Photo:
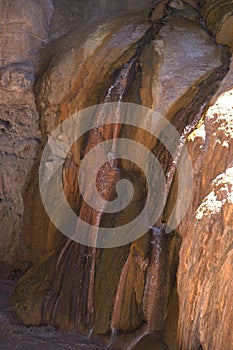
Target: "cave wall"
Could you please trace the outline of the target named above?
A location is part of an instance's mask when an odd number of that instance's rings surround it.
[[[209,0],[205,0],[207,1],[203,1],[202,10],[202,15],[205,21],[205,23],[209,30],[214,34],[216,38],[216,42],[221,44],[228,45],[232,51],[233,41],[232,37],[233,27],[233,21],[232,16],[233,6],[232,1],[221,1],[215,0],[216,1]]]
[[[180,349],[196,349],[200,346],[204,349],[223,349],[231,348],[232,340],[229,326],[232,322],[232,312],[231,308],[232,292],[231,278],[232,270],[232,229],[233,225],[232,216],[233,205],[232,194],[232,167],[233,163],[232,138],[232,115],[233,105],[232,60],[228,72],[221,83],[218,90],[211,100],[209,108],[204,114],[203,119],[188,140],[187,145],[194,164],[195,176],[195,190],[192,203],[186,216],[178,229],[182,237],[182,243],[179,257],[178,280],[179,318],[178,335]],[[220,1],[207,1],[201,10],[207,25],[216,36],[216,42],[229,45],[231,52],[233,47],[232,42],[232,17],[233,5],[231,1],[224,3]]]
[[[233,341],[231,335],[230,326],[233,316],[231,307],[232,295],[232,284],[231,279],[232,269],[233,209],[232,186],[233,136],[232,114],[233,106],[232,65],[231,61],[230,69],[213,98],[203,120],[188,140],[187,144],[194,163],[195,175],[195,191],[190,209],[179,228],[179,232],[183,238],[179,257],[178,280],[178,288],[180,315],[179,320],[179,341],[181,349],[196,349],[201,345],[203,349],[219,349],[230,348]]]
[[[89,275],[92,267],[89,261],[84,261],[83,257],[93,254],[91,249],[67,242],[49,221],[40,200],[37,172],[42,148],[48,136],[58,123],[75,111],[100,102],[116,71],[135,54],[138,42],[142,39],[151,24],[148,18],[151,2],[139,4],[135,10],[147,10],[136,15],[127,12],[134,12],[134,4],[112,3],[106,11],[103,1],[93,11],[93,20],[87,23],[92,3],[69,1],[66,6],[60,1],[54,1],[54,13],[51,1],[30,1],[30,6],[23,6],[23,1],[3,1],[0,21],[2,41],[1,51],[0,85],[1,131],[0,148],[1,178],[0,187],[1,245],[0,249],[1,277],[14,277],[17,270],[24,271],[32,263],[36,264],[20,281],[14,297],[14,309],[21,320],[28,324],[52,323],[64,329],[77,329],[83,332],[89,331],[93,321],[88,312],[87,289],[82,289],[77,281],[81,280],[83,286],[90,285]],[[157,37],[144,47],[141,57],[141,84],[137,97],[132,93],[130,100],[156,109],[167,116],[170,120],[180,112],[186,113],[196,105],[191,103],[200,92],[214,94],[197,127],[186,142],[193,161],[195,180],[195,189],[191,205],[184,219],[176,231],[169,245],[170,254],[169,258],[167,300],[162,315],[153,311],[160,318],[157,326],[151,329],[163,330],[165,316],[169,322],[169,298],[176,293],[174,283],[179,245],[182,238],[177,279],[179,313],[178,328],[178,341],[180,349],[225,349],[232,341],[230,326],[232,322],[231,302],[232,244],[232,66],[216,91],[211,86],[211,74],[222,65],[221,50],[204,31],[200,33],[197,25],[198,15],[190,6],[190,1],[185,1],[185,7],[181,8],[178,1],[172,9],[176,12],[161,29]],[[122,331],[133,331],[147,321],[143,307],[143,296],[150,259],[149,235],[129,246],[111,251],[100,252],[96,261],[96,278],[93,290],[95,303],[95,332],[99,334],[111,333],[110,319],[114,308],[114,300],[122,271],[126,277],[124,284],[120,319],[117,324]],[[215,35],[218,44],[227,44],[232,51],[232,23],[233,13],[231,1],[204,1],[202,5],[201,13],[209,30]],[[75,172],[80,162],[80,153],[73,148],[73,158],[66,168],[67,193],[75,201],[77,197]],[[195,49],[197,56],[204,56],[201,64],[192,57],[193,46],[187,46],[193,36],[197,39]],[[67,268],[74,274],[77,260],[81,267],[77,280],[67,278]],[[77,297],[79,312],[69,312],[73,306],[72,294]],[[176,346],[176,342],[168,332],[166,341],[172,350]],[[173,192],[172,188],[168,203],[172,204]],[[72,262],[65,257],[72,253]],[[117,19],[111,19],[117,14],[122,16]],[[111,274],[105,267],[111,266]],[[104,25],[98,22],[102,17]],[[64,256],[64,246],[68,252]],[[207,86],[201,84],[207,80]],[[60,271],[56,270],[59,262]]]
[[[32,57],[47,40],[49,33],[49,24],[53,8],[50,1],[27,1],[27,5],[24,1],[4,1],[0,5],[0,39],[1,43],[0,52],[0,125],[1,129],[0,144],[0,219],[1,223],[0,234],[1,239],[0,254],[1,265],[0,270],[1,276],[13,276],[19,270],[25,270],[33,259],[30,249],[32,242],[23,240],[24,223],[25,199],[28,186],[35,174],[34,168],[38,167],[41,141],[41,135],[38,115],[33,88],[35,79],[34,68]],[[39,251],[35,259],[41,256]]]

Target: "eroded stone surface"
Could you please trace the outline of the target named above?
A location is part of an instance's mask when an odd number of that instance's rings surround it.
[[[74,350],[83,350],[87,349],[92,350],[98,350],[103,349],[103,345],[99,343],[75,333],[65,334],[52,327],[25,327],[17,321],[12,313],[10,305],[10,298],[15,286],[15,282],[4,280],[0,280],[0,350],[10,350],[14,349],[23,350],[38,350],[42,347],[46,350],[68,350],[72,348]]]
[[[6,64],[14,62],[20,62],[29,58],[34,53],[35,53],[42,44],[46,43],[48,38],[49,24],[53,9],[52,1],[48,0],[39,0],[41,1],[33,0],[12,0],[14,1],[3,0],[0,4],[0,38],[1,42],[0,53],[0,66]]]
[[[1,243],[0,252],[1,265],[0,270],[1,275],[14,275],[16,270],[24,270],[33,259],[30,249],[30,243],[25,241],[22,234],[24,225],[25,197],[28,184],[34,175],[34,169],[39,161],[38,153],[40,149],[41,139],[38,116],[33,88],[34,82],[34,68],[30,60],[35,52],[45,43],[48,36],[49,23],[52,12],[52,6],[50,1],[27,1],[19,0],[9,1],[3,0],[0,4],[0,39],[1,43],[0,52],[0,160],[0,219],[1,223],[0,234]]]
[[[76,111],[94,104],[100,102],[101,95],[107,92],[106,80],[112,75],[115,70],[119,68],[134,55],[137,42],[142,38],[149,26],[149,22],[146,13],[135,15],[130,15],[104,23],[73,32],[70,36],[60,40],[57,47],[55,44],[55,54],[51,59],[43,77],[38,83],[38,103],[41,110],[43,127],[45,134],[50,133],[58,123],[58,119],[63,120]],[[64,49],[57,54],[58,47],[62,47]]]
[[[0,212],[3,218],[3,238],[7,232],[8,241],[3,239],[0,257],[2,261],[12,265],[10,269],[23,269],[23,259],[39,262],[20,281],[13,298],[14,310],[24,323],[31,324],[51,323],[65,330],[76,329],[95,334],[112,334],[113,339],[118,330],[133,331],[147,321],[152,330],[163,330],[164,318],[170,312],[167,302],[174,291],[178,244],[176,236],[171,242],[167,258],[167,269],[148,269],[157,257],[150,248],[150,237],[146,236],[127,247],[113,250],[97,251],[63,239],[46,217],[38,191],[38,180],[32,170],[37,167],[41,136],[39,132],[38,119],[32,88],[34,79],[33,68],[27,63],[10,65],[1,69],[1,113],[0,122],[2,161]],[[205,119],[191,135],[188,144],[194,165],[195,191],[189,212],[178,230],[183,239],[178,278],[178,286],[180,311],[179,328],[179,340],[182,350],[193,350],[202,345],[203,349],[226,349],[233,340],[230,334],[232,290],[230,278],[232,274],[232,123],[232,69],[222,83],[208,111]],[[120,68],[135,55],[138,41],[142,39],[149,26],[148,11],[137,15],[131,15],[96,25],[75,23],[79,16],[77,3],[71,1],[66,5],[60,1],[55,1],[55,15],[52,21],[52,39],[74,28],[72,33],[50,44],[41,52],[36,89],[37,105],[41,114],[43,142],[57,125],[75,111],[102,101]],[[172,118],[176,112],[186,108],[192,99],[200,96],[199,84],[205,81],[220,64],[220,50],[198,23],[197,13],[190,7],[196,7],[196,2],[191,0],[183,1],[172,1],[173,14],[165,21],[165,25],[152,43],[145,46],[133,78],[136,82],[128,95],[129,99],[156,109]],[[48,25],[51,7],[47,1],[41,10],[38,2],[29,2],[37,5],[32,11],[34,22],[35,10],[43,14],[36,31],[30,34],[23,23],[22,47],[18,47],[12,39],[12,47],[7,39],[3,46],[9,51],[4,57],[5,62],[14,62],[28,58],[31,53],[48,37]],[[77,200],[77,169],[81,158],[79,149],[75,147],[72,151],[73,158],[67,160],[64,168],[65,190],[73,203]],[[209,26],[218,36],[232,18],[224,10],[218,19],[215,5],[215,17],[207,17],[210,12],[203,12]],[[168,274],[167,286],[162,285],[161,291],[150,288],[149,278],[160,278],[163,274]],[[69,23],[68,28],[59,28],[58,18],[62,18],[61,8],[66,11],[64,23]],[[154,302],[159,295],[165,296],[165,303],[154,308]],[[14,257],[22,241],[27,247],[21,256]],[[23,9],[23,14],[30,29],[33,23],[28,17],[28,9]],[[103,16],[115,16],[111,11],[117,3],[113,2],[110,9]],[[12,15],[14,29],[21,13]],[[151,293],[145,294],[146,284]],[[93,322],[93,303],[95,312],[95,319]],[[195,103],[194,114],[199,109]],[[101,10],[95,9],[98,17]],[[127,344],[124,340],[121,350]],[[10,53],[13,46],[15,54]],[[138,139],[146,138],[141,134]],[[151,274],[146,278],[147,270]]]
[[[231,305],[233,296],[231,278],[233,271],[232,259],[233,233],[233,169],[233,88],[232,82],[233,72],[233,67],[231,63],[231,68],[221,85],[207,112],[203,123],[191,136],[188,144],[190,153],[194,162],[195,182],[195,190],[191,208],[188,214],[180,226],[179,231],[183,238],[180,254],[180,263],[178,273],[178,288],[180,313],[179,324],[179,341],[182,349],[195,349],[201,344],[203,349],[227,349],[233,341],[231,327],[233,314]]]
[[[137,43],[144,35],[149,26],[148,16],[143,13],[139,15],[126,16],[89,29],[80,37],[80,31],[71,34],[71,37],[62,39],[60,44],[64,44],[62,52],[51,60],[50,65],[37,86],[39,92],[37,102],[42,114],[42,125],[45,141],[47,135],[54,129],[58,122],[65,119],[77,110],[101,101],[101,95],[107,93],[106,81],[112,78],[113,73],[132,57],[135,53]],[[93,298],[94,288],[92,279],[96,262],[94,257],[100,255],[91,248],[81,246],[74,242],[67,241],[48,261],[32,270],[21,281],[21,285],[15,295],[15,309],[17,313],[21,314],[25,323],[30,324],[32,317],[34,323],[48,322],[55,323],[64,329],[78,329],[82,331],[89,331],[93,326],[92,300],[98,300],[97,312],[96,331],[103,334],[111,330],[109,317],[113,306],[113,300],[109,299],[102,317],[101,305],[104,301],[102,296],[107,292],[105,284],[101,287],[101,294]],[[65,176],[64,180],[67,196],[77,201],[77,166],[80,161],[80,152],[75,149],[74,154],[70,161],[65,166]],[[33,220],[34,229],[31,235],[36,237],[38,232],[44,231],[44,237],[48,236],[48,241],[53,250],[56,237],[53,227],[44,225],[46,218],[42,221],[39,216]],[[137,311],[137,303],[141,304],[142,294],[142,286],[134,306],[137,316],[133,316],[132,320],[128,320],[130,306],[124,319],[124,326],[130,328],[137,326],[141,321],[140,311]],[[112,287],[113,298],[117,287],[117,279],[120,273],[119,265],[114,264],[111,271],[115,278]],[[106,137],[111,130],[106,127],[99,136],[93,132],[90,136],[90,144]],[[75,279],[67,279],[66,271],[67,265],[80,276]],[[107,253],[102,256],[107,258],[108,264],[113,264],[114,255]],[[24,313],[18,298],[21,294],[27,305]],[[74,299],[79,312],[68,311],[74,308],[67,306],[73,303]],[[54,293],[49,293],[49,303],[46,303],[48,287],[54,289]],[[28,299],[28,288],[33,290],[34,297]],[[92,221],[92,216],[82,206],[85,215]],[[103,271],[103,264],[98,262],[97,271]],[[124,247],[121,251],[123,264],[125,257]],[[144,274],[140,267],[136,267],[139,273]],[[89,146],[88,142],[83,151],[88,151]],[[54,276],[54,266],[59,266],[59,272],[55,267],[56,273]],[[43,211],[39,203],[39,212]],[[102,277],[95,276],[97,281]],[[80,38],[78,42],[71,40]],[[30,200],[34,202],[34,195]],[[34,203],[38,209],[38,202]],[[138,282],[143,284],[143,279]],[[72,251],[71,256],[68,251]],[[56,307],[56,312],[52,310]],[[41,315],[41,306],[43,311]]]
[[[102,21],[106,21],[108,18],[119,17],[128,13],[134,13],[147,10],[148,14],[154,4],[154,0],[140,0],[136,2],[134,0],[130,0],[126,2],[117,0],[117,1],[98,0],[93,4],[93,0],[83,0],[79,1],[73,0],[68,0],[65,2],[62,0],[54,0],[54,13],[51,22],[51,27],[50,38],[53,39],[61,36],[73,30],[83,27],[87,23],[96,23]]]
[[[203,3],[202,14],[205,20],[207,27],[216,35],[216,39],[218,43],[222,44],[227,45],[233,50],[233,40],[232,36],[233,30],[233,4],[231,0],[206,0]]]
[[[174,281],[176,258],[177,244],[164,244],[163,257],[156,253],[156,243],[153,254],[147,259],[149,240],[154,241],[151,237],[146,236],[129,246],[103,252],[67,241],[48,259],[32,269],[21,279],[14,295],[13,304],[17,314],[26,324],[54,323],[63,329],[76,329],[86,332],[94,328],[94,334],[107,334],[115,330],[132,331],[141,326],[144,320],[148,323],[151,331],[158,330],[162,331],[168,300]],[[45,140],[59,122],[65,119],[75,111],[104,100],[106,93],[125,62],[129,62],[135,54],[137,43],[143,38],[148,27],[148,20],[144,13],[139,16],[125,16],[94,28],[90,28],[82,36],[77,46],[73,45],[81,34],[79,30],[62,39],[63,51],[53,56],[47,68],[41,75],[36,87],[38,104],[42,117],[42,127]],[[141,93],[142,103],[148,97],[147,93],[151,94],[150,106],[172,116],[177,110],[187,106],[197,93],[197,85],[209,76],[221,63],[221,52],[198,24],[178,16],[176,21],[172,15],[167,21],[156,40],[143,48],[142,65],[136,64],[142,75]],[[77,201],[77,169],[81,159],[80,148],[72,149],[72,157],[65,164],[64,183],[67,196]],[[44,231],[53,250],[56,235],[54,229],[38,216],[34,222],[34,233]],[[104,127],[99,134],[90,133],[84,149],[84,154],[94,143],[111,135],[111,130]],[[163,290],[156,289],[156,281],[162,285]],[[155,266],[156,271],[147,270],[148,265]],[[166,250],[170,249],[170,257],[166,256]],[[77,279],[70,278],[76,272]],[[178,42],[174,51],[174,40]],[[112,266],[109,277],[108,266]],[[84,211],[89,219],[89,211]],[[145,271],[150,271],[147,279]],[[67,268],[71,274],[67,277]],[[58,49],[56,42],[53,48]],[[193,51],[192,42],[196,50]],[[101,305],[105,305],[104,312]],[[149,81],[152,75],[154,80]]]
[[[197,87],[200,82],[206,79],[217,67],[221,65],[221,54],[219,49],[212,41],[209,35],[202,29],[198,23],[190,22],[178,17],[169,16],[166,21],[166,25],[160,30],[159,34],[151,44],[151,52],[145,51],[145,55],[143,55],[143,67],[145,64],[145,69],[142,74],[143,83],[141,92],[142,98],[146,98],[145,102],[157,111],[170,119],[180,109],[188,105],[197,92]],[[148,93],[151,93],[151,101],[148,100]],[[143,85],[147,88],[145,92],[143,90]],[[153,62],[153,68],[150,67],[151,61]],[[150,54],[151,60],[147,59]]]
[[[21,240],[23,227],[24,199],[26,185],[31,179],[31,173],[34,165],[39,162],[38,155],[38,149],[40,148],[41,138],[38,125],[38,115],[34,100],[33,88],[34,74],[33,66],[28,65],[13,65],[6,68],[3,67],[0,71],[0,86],[1,90],[0,105],[0,147],[1,151],[0,156],[0,193],[1,201],[0,205],[1,227],[0,235],[1,239],[0,258],[5,267],[7,273],[8,267],[16,270],[23,266],[19,261],[28,261],[25,257],[19,256],[19,247],[23,245]],[[0,269],[2,274],[4,269]]]

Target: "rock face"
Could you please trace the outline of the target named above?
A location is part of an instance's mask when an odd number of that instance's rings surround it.
[[[39,161],[39,152],[41,141],[38,116],[33,89],[34,81],[34,68],[30,58],[47,39],[49,22],[52,12],[52,6],[50,1],[16,1],[2,1],[0,5],[0,39],[1,43],[0,52],[0,134],[0,206],[1,228],[0,233],[1,241],[0,254],[1,266],[0,271],[1,275],[14,275],[16,270],[24,270],[33,259],[31,254],[26,254],[26,242],[22,239],[23,234],[25,203],[24,203],[28,184],[34,176],[34,168]]]
[[[98,102],[102,94],[107,92],[106,80],[111,81],[113,75],[121,66],[135,55],[137,43],[145,34],[150,25],[146,15],[129,15],[94,28],[94,32],[89,29],[82,41],[78,43],[78,47],[74,47],[74,41],[62,41],[62,45],[68,45],[68,51],[55,58],[37,86],[38,92],[38,104],[42,114],[42,121],[44,137],[54,129],[58,122],[66,118],[77,110]],[[53,322],[65,329],[71,329],[75,328],[81,331],[89,331],[93,326],[93,312],[89,300],[97,301],[95,308],[97,314],[96,319],[96,330],[101,333],[105,333],[111,330],[109,316],[112,311],[114,295],[116,290],[120,272],[129,251],[128,247],[109,252],[99,252],[102,261],[97,261],[95,251],[91,248],[81,246],[73,242],[67,241],[51,258],[38,268],[38,273],[42,273],[40,281],[36,279],[31,285],[31,277],[25,276],[22,286],[30,284],[33,290],[40,284],[40,292],[36,293],[34,301],[30,300],[23,318],[25,323],[31,323],[28,317],[31,312],[31,307],[34,308],[33,324],[41,324],[41,315],[45,322]],[[68,197],[77,201],[78,194],[75,190],[77,168],[80,163],[80,148],[74,148],[73,155],[68,165],[65,179]],[[142,303],[143,289],[143,283],[144,269],[136,264],[139,276],[140,291],[137,291],[139,301],[135,300],[135,309],[136,315],[129,321],[130,304],[123,320],[124,327],[135,328],[141,321],[137,309],[137,303]],[[44,236],[53,248],[59,234],[50,226],[46,226],[39,216],[33,221],[34,231],[34,237],[45,228]],[[67,281],[66,275],[67,263],[72,267],[73,271],[77,271],[77,259],[81,259],[79,265],[79,279]],[[66,307],[73,301],[74,289],[80,313],[71,315]],[[49,283],[54,290],[54,294],[50,293],[49,304],[46,304],[44,297]],[[60,281],[56,281],[53,268],[59,262]],[[113,296],[108,299],[104,312],[101,306],[105,297],[109,292]],[[146,250],[146,243],[137,249],[145,255]],[[96,287],[91,279],[93,278],[93,265],[96,272]],[[101,134],[101,138],[106,138],[109,132],[106,128]],[[106,288],[109,284],[108,278],[112,278],[111,292]],[[129,272],[134,279],[135,268],[131,267]],[[106,269],[112,263],[111,277]],[[17,314],[22,306],[16,302]],[[79,32],[72,34],[73,38],[79,37]],[[42,302],[44,311],[42,316],[40,311],[41,307]],[[80,284],[81,279],[86,287],[82,288]],[[56,308],[56,312],[50,307],[53,303]],[[90,142],[96,142],[93,135]],[[102,281],[106,277],[106,286]],[[29,273],[34,275],[35,269]],[[68,78],[64,82],[64,75]],[[38,304],[37,297],[41,298]],[[82,47],[86,47],[84,53]],[[95,298],[92,293],[96,293]],[[75,186],[71,186],[72,182]]]
[[[12,0],[14,1],[2,0],[0,6],[0,26],[1,32],[0,36],[1,44],[0,52],[1,58],[0,65],[27,60],[29,56],[36,52],[42,44],[47,42],[48,36],[49,24],[53,9],[52,2],[49,0],[36,1],[38,0],[30,0],[26,2],[23,0]]]
[[[106,0],[99,0],[94,2],[94,4],[92,0],[68,0],[65,2],[61,0],[54,0],[54,13],[51,21],[50,32],[50,38],[52,39],[60,37],[65,34],[78,28],[82,28],[85,24],[89,23],[97,23],[105,20],[112,17],[119,17],[123,15],[143,11],[149,12],[154,5],[154,0],[139,0],[136,2],[132,0],[124,1],[126,2],[114,0],[110,2]]]
[[[143,67],[142,76],[143,82],[141,90],[142,100],[145,99],[148,105],[171,120],[175,113],[190,103],[197,92],[198,86],[202,81],[207,79],[210,74],[221,64],[219,47],[211,45],[211,40],[206,32],[202,30],[197,22],[189,21],[183,17],[183,11],[176,10],[176,14],[169,17],[166,21],[166,25],[162,27],[155,40],[152,42],[143,55]],[[148,57],[150,52],[154,64],[154,68],[150,70]],[[150,80],[150,86],[146,85],[149,78]],[[149,101],[148,94],[148,89],[151,95]],[[176,41],[176,45],[174,47],[174,41]],[[144,91],[144,83],[145,85],[145,94]]]
[[[143,339],[139,341],[135,348],[135,350],[146,350],[144,349],[151,350],[168,350],[168,348],[163,342],[161,338],[161,335],[153,334],[154,335],[149,335],[144,337]]]
[[[183,238],[180,254],[180,262],[178,272],[178,289],[180,313],[179,322],[179,340],[181,349],[196,349],[201,345],[203,349],[227,349],[233,341],[230,326],[233,316],[231,304],[232,296],[232,284],[231,277],[232,273],[233,215],[233,201],[232,192],[233,178],[232,174],[233,168],[233,120],[232,116],[233,102],[233,87],[232,83],[233,67],[231,62],[231,68],[212,100],[211,105],[207,111],[204,120],[190,137],[188,144],[190,153],[194,161],[195,177],[195,193],[192,206],[188,214],[180,226],[179,231]]]
[[[4,238],[0,250],[0,259],[5,275],[15,275],[15,270],[24,270],[33,265],[20,279],[12,299],[12,306],[17,317],[27,325],[51,324],[65,330],[74,330],[105,339],[111,349],[139,349],[156,345],[160,349],[181,350],[212,349],[226,349],[233,341],[230,329],[232,322],[232,287],[230,277],[232,273],[232,154],[232,89],[233,65],[228,72],[228,50],[217,45],[200,23],[200,12],[219,43],[231,45],[230,25],[232,16],[231,1],[218,10],[217,1],[203,1],[201,12],[196,1],[173,1],[126,3],[112,1],[108,8],[102,0],[93,10],[93,1],[55,1],[53,5],[48,1],[30,1],[27,9],[22,0],[12,5],[5,0],[3,9],[9,18],[11,31],[5,28],[5,16],[1,20],[3,43],[2,49],[3,65],[0,70],[0,130],[1,134],[0,145],[0,215],[2,222],[0,235]],[[38,184],[38,168],[42,150],[49,136],[56,127],[76,111],[100,103],[109,101],[138,103],[161,113],[175,126],[186,143],[193,163],[194,189],[191,204],[182,222],[172,234],[166,234],[166,227],[177,196],[177,179],[174,163],[164,146],[141,130],[120,125],[103,126],[91,131],[71,147],[63,169],[63,181],[65,194],[73,210],[92,224],[109,224],[109,216],[101,216],[86,205],[79,192],[77,175],[82,159],[94,145],[111,138],[125,137],[138,140],[151,150],[158,159],[166,176],[166,204],[162,215],[148,233],[133,243],[118,248],[98,249],[81,245],[66,238],[55,228],[48,218],[41,202]],[[111,217],[111,224],[118,225],[132,219],[142,209],[147,193],[143,171],[125,160],[116,160],[113,168],[110,161],[100,172],[99,191],[106,200],[113,200],[117,181],[126,175],[135,185],[135,194],[124,219],[122,215]],[[23,17],[19,38],[20,42],[10,39]],[[85,190],[91,198],[92,193],[87,184]],[[184,198],[177,198],[181,206]],[[85,177],[89,183],[91,173]]]
[[[2,68],[0,73],[1,79],[0,85],[1,87],[1,103],[0,107],[1,113],[0,121],[1,129],[0,128],[1,136],[0,143],[1,151],[0,156],[1,172],[0,192],[1,194],[0,213],[1,217],[1,242],[0,256],[3,266],[0,270],[7,272],[8,268],[13,271],[22,268],[18,249],[22,244],[21,240],[22,236],[24,207],[23,199],[26,184],[31,180],[31,173],[34,165],[39,162],[38,155],[38,147],[41,143],[38,122],[38,116],[35,104],[33,91],[34,71],[32,66],[28,65],[18,65],[16,64],[6,68]]]
[[[233,4],[231,0],[227,1],[209,0],[205,0],[202,9],[202,14],[205,20],[208,27],[216,36],[216,41],[221,44],[227,45],[232,48],[233,44],[232,31],[233,33]]]
[[[1,280],[0,283],[0,328],[1,348],[3,349],[10,350],[16,348],[19,350],[37,350],[43,343],[43,349],[47,350],[51,350],[55,349],[60,350],[68,350],[72,348],[74,350],[86,350],[87,348],[90,350],[102,350],[103,346],[101,343],[76,334],[65,334],[55,329],[50,326],[46,327],[26,327],[18,323],[17,320],[12,317],[10,301],[10,298],[15,286],[15,281]]]

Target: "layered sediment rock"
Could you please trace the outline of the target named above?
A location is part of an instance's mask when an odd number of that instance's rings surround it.
[[[207,0],[203,2],[202,11],[202,15],[209,30],[215,35],[217,43],[227,45],[233,50],[233,4],[231,0],[223,1],[225,0]]]

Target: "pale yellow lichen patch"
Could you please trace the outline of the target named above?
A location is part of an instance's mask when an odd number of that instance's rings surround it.
[[[197,210],[195,215],[198,220],[201,220],[204,216],[208,216],[216,214],[220,212],[223,206],[227,202],[233,204],[233,167],[227,169],[225,173],[221,174],[214,179],[213,184],[214,188],[206,197],[202,203]]]
[[[204,202],[202,204],[198,209],[196,213],[196,217],[199,221],[200,220],[205,216],[212,214],[216,214],[220,212],[222,205],[222,201],[219,201],[216,196],[214,191],[212,191],[206,198]]]
[[[202,138],[204,141],[206,138],[206,134],[205,125],[202,120],[198,125],[196,129],[188,136],[188,141],[194,142],[193,141],[197,138]]]
[[[206,117],[213,120],[214,123],[218,123],[218,130],[219,130],[223,131],[226,136],[232,138],[233,136],[233,89],[230,90],[220,95],[213,106],[210,107],[207,113]]]

